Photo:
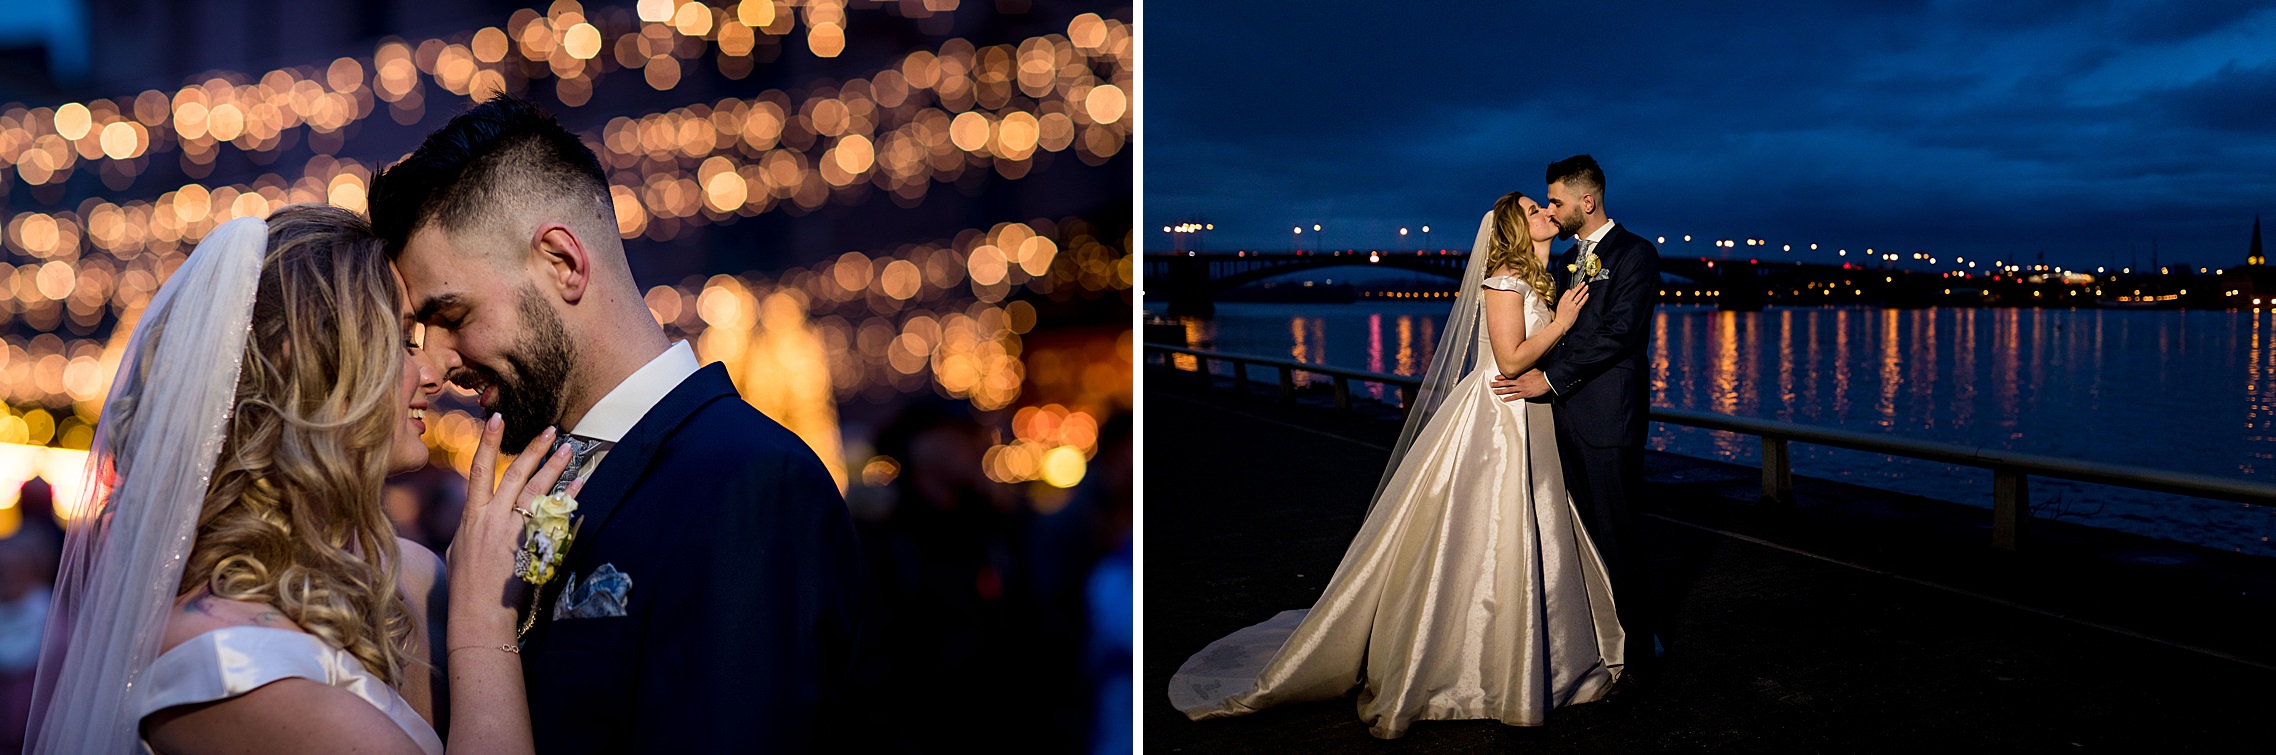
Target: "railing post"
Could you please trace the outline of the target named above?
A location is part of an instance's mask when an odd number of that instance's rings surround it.
[[[1764,501],[1779,505],[1790,505],[1794,503],[1792,479],[1788,440],[1782,437],[1766,435],[1761,437],[1762,445],[1762,497]]]
[[[1210,371],[1210,359],[1198,355],[1194,355],[1198,379],[1200,388],[1205,391],[1212,387],[1212,383]]]
[[[1341,374],[1332,376],[1334,399],[1334,406],[1340,411],[1347,411],[1351,408],[1349,379]]]
[[[1280,371],[1280,380],[1279,401],[1284,404],[1294,403],[1294,380],[1295,368],[1283,366]]]
[[[2002,467],[1994,469],[1994,508],[1993,537],[1994,545],[2003,550],[2012,551],[2016,549],[2021,531],[2030,516],[2027,475],[2017,470]]]
[[[1248,382],[1246,372],[1248,365],[1245,361],[1237,359],[1227,360],[1231,367],[1235,392],[1239,398],[1244,399],[1249,398]]]

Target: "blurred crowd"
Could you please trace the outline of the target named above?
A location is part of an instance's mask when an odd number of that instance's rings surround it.
[[[1106,422],[1089,472],[1055,511],[1033,505],[1026,488],[990,481],[982,472],[981,456],[992,442],[988,431],[961,403],[923,402],[906,408],[876,434],[876,452],[900,463],[900,471],[883,489],[886,505],[861,508],[857,524],[869,568],[869,601],[856,681],[857,699],[880,701],[865,711],[851,750],[916,751],[936,749],[941,741],[984,741],[1002,751],[1128,751],[1131,736],[1132,488],[1131,421],[1126,413]]]

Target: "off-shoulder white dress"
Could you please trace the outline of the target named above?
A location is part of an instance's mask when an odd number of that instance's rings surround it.
[[[395,722],[426,754],[441,755],[444,745],[426,720],[388,684],[369,672],[357,658],[313,635],[294,630],[237,625],[206,632],[162,653],[147,669],[136,693],[135,713],[140,718],[174,706],[212,702],[234,697],[285,678],[303,678],[344,689],[371,703]]]
[[[1623,639],[1605,570],[1565,487],[1549,404],[1500,401],[1490,390],[1497,365],[1483,358],[1429,418],[1367,517],[1323,594],[1310,610],[1290,610],[1216,641],[1188,660],[1173,676],[1169,696],[1176,707],[1193,719],[1241,715],[1283,703],[1334,698],[1357,690],[1359,714],[1376,737],[1397,738],[1416,720],[1491,719],[1514,725],[1541,725],[1552,708],[1599,699],[1623,668]],[[1525,293],[1525,332],[1536,333],[1552,319],[1546,303],[1516,277],[1486,278],[1485,287]],[[1491,354],[1487,327],[1476,327],[1481,354]]]

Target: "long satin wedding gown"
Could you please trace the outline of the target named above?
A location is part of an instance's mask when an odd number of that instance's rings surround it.
[[[1496,365],[1482,357],[1426,423],[1368,515],[1323,594],[1310,610],[1291,610],[1214,642],[1186,662],[1171,679],[1171,702],[1193,720],[1240,715],[1283,703],[1336,698],[1358,687],[1358,712],[1376,738],[1397,738],[1416,720],[1495,719],[1511,725],[1540,726],[1552,708],[1598,700],[1623,668],[1623,639],[1604,566],[1566,492],[1548,404],[1500,401],[1489,389]],[[1525,293],[1525,330],[1531,336],[1552,319],[1546,304],[1514,276],[1485,278],[1485,287]],[[1480,354],[1490,354],[1487,327],[1477,327]]]

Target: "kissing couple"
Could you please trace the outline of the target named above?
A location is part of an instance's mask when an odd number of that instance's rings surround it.
[[[800,439],[741,400],[722,364],[700,365],[687,342],[671,343],[643,303],[616,226],[607,178],[593,151],[534,104],[498,96],[455,118],[371,182],[369,219],[334,206],[298,205],[223,223],[206,235],[138,317],[105,404],[89,464],[88,500],[72,523],[38,671],[28,753],[368,752],[591,752],[809,749],[842,696],[857,627],[859,562],[852,525],[830,472]],[[424,413],[443,379],[477,392],[486,418],[471,468],[466,508],[446,559],[396,536],[380,505],[383,479],[427,464]]]
[[[1629,498],[1640,486],[1650,393],[1645,359],[1659,279],[1656,247],[1606,215],[1604,173],[1591,156],[1580,155],[1549,165],[1543,202],[1514,191],[1502,197],[1481,222],[1458,295],[1367,517],[1314,607],[1287,611],[1215,641],[1184,663],[1171,679],[1171,702],[1193,720],[1241,715],[1287,703],[1338,698],[1357,689],[1359,714],[1376,738],[1398,738],[1417,720],[1492,719],[1519,726],[1541,726],[1553,708],[1597,700],[1652,673],[1658,654],[1654,603]],[[1552,262],[1549,245],[1560,235],[1577,240]]]

